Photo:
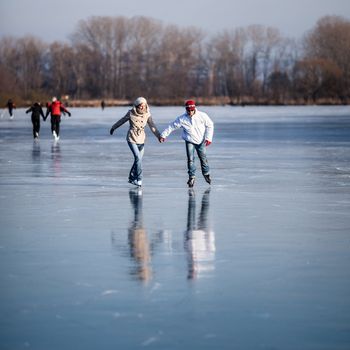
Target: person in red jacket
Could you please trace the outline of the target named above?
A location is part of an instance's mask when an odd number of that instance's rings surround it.
[[[52,98],[52,103],[47,105],[46,115],[44,121],[47,118],[50,113],[51,115],[51,131],[55,141],[59,140],[60,127],[61,117],[61,113],[67,113],[70,118],[71,114],[59,100],[55,97]]]

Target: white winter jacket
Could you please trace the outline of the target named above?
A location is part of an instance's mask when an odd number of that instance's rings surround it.
[[[213,135],[214,129],[214,124],[207,114],[196,109],[195,114],[191,117],[186,112],[182,115],[176,118],[174,122],[170,123],[166,129],[161,133],[161,138],[166,138],[175,130],[181,127],[183,131],[182,134],[182,138],[186,141],[196,144],[201,144],[205,140],[212,142]]]

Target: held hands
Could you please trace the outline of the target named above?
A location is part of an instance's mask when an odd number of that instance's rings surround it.
[[[159,141],[160,143],[164,143],[166,139],[163,137],[159,137]],[[209,146],[212,142],[208,140],[205,140],[205,145],[206,147]]]

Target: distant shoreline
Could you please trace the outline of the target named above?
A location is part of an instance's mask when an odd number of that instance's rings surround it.
[[[231,99],[227,97],[215,98],[195,98],[194,98],[199,106],[239,106],[243,107],[248,106],[323,106],[332,106],[349,105],[350,101],[346,99],[342,101],[339,99],[319,99],[316,101],[308,101],[292,99],[283,101],[284,102],[264,99],[256,100],[248,97],[240,99],[240,101]],[[62,98],[61,101],[68,107],[90,107],[92,108],[101,107],[101,103],[102,99],[66,99]],[[164,100],[148,98],[148,104],[155,106],[183,106],[185,99],[162,99]],[[122,99],[104,99],[105,104],[105,108],[111,107],[128,106],[132,106],[132,100]],[[29,107],[34,101],[25,100],[25,101],[14,98],[13,99],[18,107]],[[44,108],[46,104],[50,99],[43,98],[39,100]],[[2,106],[6,104],[3,100]]]
[[[199,106],[239,106],[243,107],[248,106],[311,106],[330,106],[349,105],[349,101],[342,102],[338,100],[325,99],[314,102],[310,101],[306,102],[298,100],[290,100],[284,103],[276,101],[271,101],[261,100],[255,101],[248,99],[243,100],[240,102],[236,101],[232,101],[228,98],[194,98]],[[101,107],[101,100],[70,100],[66,101],[62,101],[68,106],[75,107]],[[183,106],[185,100],[176,99],[172,100],[166,100],[148,99],[148,103],[153,106]],[[106,99],[105,102],[105,107],[109,107],[132,106],[132,100]]]
[[[251,99],[242,99],[242,101],[233,101],[228,98],[194,98],[199,106],[217,106],[221,105],[234,106],[239,106],[243,107],[248,106],[298,106],[327,105],[331,106],[344,105],[349,105],[349,101],[344,101],[329,99],[321,99],[315,102],[310,100],[306,102],[298,100],[291,100],[283,102],[268,100],[261,100],[255,101]],[[67,101],[62,101],[67,105],[73,107],[101,107],[101,100],[69,100]],[[185,99],[164,100],[152,99],[151,98],[147,100],[149,104],[155,106],[183,106]],[[132,100],[106,99],[105,101],[105,107],[132,106]]]

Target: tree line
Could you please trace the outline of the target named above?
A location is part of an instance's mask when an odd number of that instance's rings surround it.
[[[68,43],[60,42],[46,43],[36,37],[5,37],[0,40],[0,99],[15,98],[21,101],[42,100],[54,95],[67,95],[73,100],[105,99],[130,101],[137,96],[145,96],[154,104],[181,104],[185,98],[193,97],[205,103],[256,104],[281,104],[336,103],[348,104],[350,95],[350,21],[340,16],[327,16],[322,18],[299,41],[281,36],[279,29],[258,25],[227,30],[210,37],[197,27],[182,28],[145,17],[93,17],[79,22]]]

